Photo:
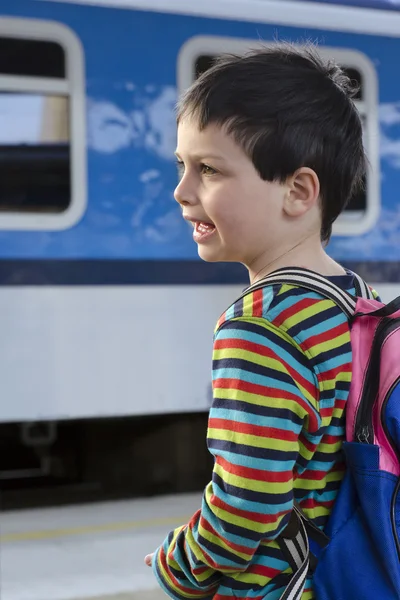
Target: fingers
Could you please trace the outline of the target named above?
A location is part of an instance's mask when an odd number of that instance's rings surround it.
[[[148,554],[150,555],[146,555],[144,560],[146,565],[149,566],[153,565],[152,564],[153,554]]]

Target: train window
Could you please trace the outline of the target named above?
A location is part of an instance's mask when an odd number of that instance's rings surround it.
[[[71,200],[70,169],[69,110],[68,98],[64,96],[12,93],[0,93],[0,212],[38,212],[61,213],[68,209]]]
[[[41,40],[5,37],[0,37],[0,74],[45,77],[64,78],[66,74],[65,53],[61,45],[55,42]]]
[[[318,52],[325,57],[332,57],[339,62],[350,78],[359,88],[354,100],[360,113],[364,129],[364,142],[370,166],[369,171],[362,190],[351,199],[346,209],[334,225],[334,235],[348,235],[361,234],[371,229],[375,223],[379,214],[380,200],[379,171],[378,122],[377,79],[375,69],[366,56],[356,51],[321,47]],[[191,84],[191,82],[212,66],[215,58],[225,52],[242,53],[255,45],[251,41],[225,38],[203,37],[196,37],[191,39],[182,47],[178,60],[178,85],[181,92]]]
[[[57,23],[4,18],[0,18],[0,229],[22,230],[27,229],[57,230],[72,227],[81,217],[86,207],[85,124],[83,57],[79,41],[70,30]]]

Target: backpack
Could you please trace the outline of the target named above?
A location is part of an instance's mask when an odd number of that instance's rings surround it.
[[[278,270],[246,289],[241,297],[261,287],[278,284],[293,284],[316,292],[332,300],[348,317],[351,329],[352,365],[352,381],[346,407],[346,441],[342,443],[346,464],[346,472],[325,530],[320,530],[304,515],[296,502],[288,525],[277,540],[294,573],[280,600],[300,600],[307,577],[312,574],[316,600],[400,600],[400,297],[385,305],[375,299],[364,281],[353,273],[357,297],[351,295],[317,273],[301,268],[286,268]]]

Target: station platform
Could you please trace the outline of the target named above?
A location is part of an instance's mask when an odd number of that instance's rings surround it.
[[[1,600],[139,600],[161,600],[166,597],[158,587],[152,571],[144,562],[144,556],[154,551],[161,543],[170,530],[188,521],[201,504],[201,493],[154,498],[22,511],[2,512],[0,518]]]

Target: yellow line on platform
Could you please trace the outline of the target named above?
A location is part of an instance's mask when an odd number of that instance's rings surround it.
[[[4,543],[39,540],[46,540],[72,536],[77,536],[91,534],[141,529],[166,525],[171,526],[178,526],[188,522],[193,515],[180,517],[169,517],[149,519],[140,521],[130,521],[124,522],[108,523],[101,525],[85,526],[37,531],[30,531],[10,533],[0,535],[0,543]]]

